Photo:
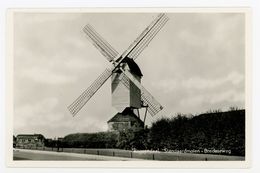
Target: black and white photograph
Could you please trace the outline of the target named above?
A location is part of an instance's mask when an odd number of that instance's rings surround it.
[[[88,161],[96,161],[95,166],[102,162],[108,166],[110,160],[119,165],[135,163],[154,164],[199,163],[237,163],[241,166],[249,161],[247,130],[250,120],[248,97],[248,47],[248,9],[232,9],[220,10],[213,9],[199,10],[186,9],[177,11],[160,9],[154,10],[115,10],[111,9],[81,10],[9,10],[9,36],[10,56],[12,98],[9,139],[10,157],[13,166],[38,161],[57,165],[63,161],[69,165],[81,160],[87,166]]]

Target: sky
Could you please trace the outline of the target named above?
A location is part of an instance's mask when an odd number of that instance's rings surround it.
[[[119,52],[123,52],[157,15],[152,13],[29,13],[17,12],[14,16],[14,134],[30,133],[40,133],[47,137],[61,137],[71,133],[107,131],[107,121],[118,112],[111,105],[111,80],[108,80],[75,117],[70,114],[67,108],[105,69],[112,66],[101,53],[90,43],[82,29],[86,24],[90,24]],[[245,15],[238,13],[168,13],[169,21],[136,60],[143,74],[142,84],[165,108],[154,117],[147,116],[147,125],[163,117],[174,117],[177,113],[190,114],[197,114],[216,109],[227,110],[232,106],[245,108]]]

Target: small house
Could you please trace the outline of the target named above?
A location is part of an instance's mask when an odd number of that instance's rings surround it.
[[[43,135],[39,134],[19,134],[21,135],[17,135],[16,140],[16,147],[21,148],[28,148],[43,147],[45,142],[45,137]]]
[[[144,124],[142,120],[135,114],[131,108],[126,108],[122,113],[118,113],[107,122],[108,123],[108,127],[109,131],[122,131],[126,130],[131,129],[134,131],[137,131],[144,128]]]

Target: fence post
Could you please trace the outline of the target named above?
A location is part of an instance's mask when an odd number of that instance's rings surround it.
[[[132,152],[130,152],[130,156],[132,159]]]
[[[97,150],[97,155],[99,155],[99,150]]]
[[[154,152],[152,156],[153,160],[155,160]]]
[[[115,156],[115,152],[113,150],[113,156]]]
[[[86,149],[84,149],[84,154],[86,154]]]

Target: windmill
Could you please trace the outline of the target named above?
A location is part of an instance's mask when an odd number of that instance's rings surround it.
[[[111,77],[112,101],[112,106],[116,108],[120,112],[116,115],[123,115],[123,117],[128,117],[125,115],[132,115],[132,119],[138,117],[139,121],[143,122],[143,126],[145,123],[147,112],[153,117],[160,111],[164,108],[161,105],[141,84],[142,73],[138,65],[134,61],[140,54],[148,45],[155,36],[162,28],[166,23],[168,21],[168,17],[162,13],[157,16],[155,20],[151,22],[151,23],[124,52],[120,54],[106,41],[97,33],[91,25],[87,24],[83,30],[86,34],[88,38],[93,44],[105,57],[108,61],[112,63],[113,67],[105,69],[97,79],[74,101],[68,108],[72,115],[75,116],[91,98],[107,80]],[[145,108],[144,120],[142,121],[139,113],[139,109]],[[132,125],[128,122],[125,122],[129,127]],[[134,114],[134,110],[139,115]],[[114,118],[115,119],[117,117],[113,117],[108,123]]]

